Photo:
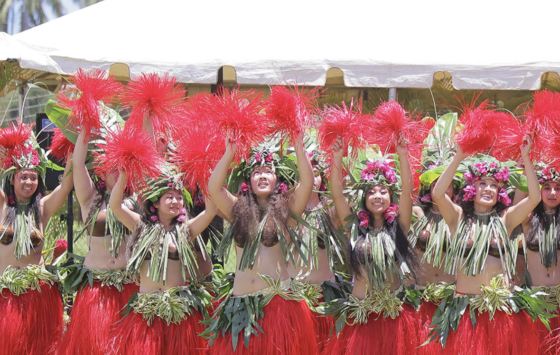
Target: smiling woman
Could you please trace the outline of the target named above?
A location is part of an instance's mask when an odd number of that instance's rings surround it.
[[[56,284],[56,278],[43,267],[44,261],[42,257],[43,241],[43,230],[52,215],[61,207],[72,188],[72,177],[68,163],[61,184],[51,194],[46,195],[44,180],[46,168],[48,161],[44,152],[38,145],[30,127],[21,124],[0,131],[0,159],[2,166],[2,174],[3,190],[0,190],[0,218],[2,222],[0,228],[0,282],[3,286],[0,299],[0,331],[3,335],[3,345],[0,350],[0,354],[47,354],[60,339],[62,328],[62,304]]]

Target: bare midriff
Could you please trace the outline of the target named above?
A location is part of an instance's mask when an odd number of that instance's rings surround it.
[[[428,263],[422,262],[418,277],[420,279],[416,282],[421,286],[426,286],[426,284],[431,284],[443,282],[450,283],[455,281],[455,275],[445,273],[443,265],[440,267],[435,267]],[[424,253],[417,249],[418,257],[422,258]]]
[[[477,295],[483,294],[479,286],[490,286],[490,282],[492,279],[500,274],[504,274],[504,279],[509,286],[511,281],[503,270],[500,258],[497,258],[489,255],[480,274],[473,276],[468,276],[465,274],[463,269],[459,270],[457,277],[456,291],[459,293]]]
[[[354,279],[354,284],[353,288],[352,295],[361,300],[363,300],[366,296],[366,292],[369,287],[369,283],[367,277],[367,272],[363,266],[361,272],[363,276],[361,277],[356,276]],[[394,291],[400,287],[401,283],[398,277],[393,275],[392,281],[390,273],[387,270],[386,275],[386,280],[385,285],[389,285],[389,290]]]
[[[320,284],[325,281],[333,278],[334,274],[331,270],[329,266],[328,260],[327,253],[325,249],[318,249],[318,267],[312,269],[307,277],[303,279],[304,282],[308,282],[314,284]],[[295,267],[291,261],[289,261],[287,266],[289,275],[290,277],[295,278],[301,271],[301,275],[306,273],[311,269],[308,267]],[[335,253],[333,250],[333,254]],[[297,258],[296,263],[297,265]]]
[[[44,262],[42,255],[43,243],[31,249],[30,255],[26,256],[16,259],[15,254],[15,241],[7,245],[0,244],[0,274],[4,272],[7,267],[10,266],[14,268],[22,269],[30,265],[42,265]]]
[[[560,260],[558,265],[553,265],[548,269],[541,264],[540,253],[536,251],[527,250],[527,262],[528,270],[530,274],[531,282],[531,286],[543,286],[554,287],[560,284]],[[558,258],[560,259],[560,251],[557,251]]]
[[[85,268],[100,270],[114,270],[126,268],[127,259],[126,258],[126,240],[127,236],[121,241],[117,258],[114,258],[110,250],[111,242],[111,236],[108,235],[104,237],[92,236],[94,237],[88,236],[87,241],[89,248],[89,250],[85,257],[84,264]]]
[[[252,269],[247,268],[243,271],[239,271],[239,261],[244,250],[236,246],[237,264],[233,289],[234,296],[240,296],[260,290],[270,286],[258,275],[267,275],[276,280],[287,280],[289,276],[285,261],[283,259],[279,243],[271,247],[265,247],[262,243],[259,247],[254,264]],[[280,275],[278,275],[277,270],[280,270]]]

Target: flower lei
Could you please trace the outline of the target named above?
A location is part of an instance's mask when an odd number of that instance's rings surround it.
[[[467,186],[463,188],[464,193],[463,197],[463,201],[474,201],[476,194],[476,189],[474,184],[485,176],[493,178],[499,183],[505,183],[509,180],[510,172],[507,167],[500,169],[497,163],[493,162],[491,163],[475,163],[468,166],[468,171],[464,173],[463,177],[467,183]],[[508,206],[512,203],[505,188],[501,187],[498,194],[498,202],[501,202]]]

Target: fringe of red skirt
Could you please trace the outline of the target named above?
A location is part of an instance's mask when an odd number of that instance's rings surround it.
[[[274,296],[268,305],[264,307],[264,318],[259,322],[264,334],[252,335],[250,339],[249,347],[245,347],[242,332],[239,336],[238,343],[235,353],[233,350],[230,331],[224,337],[221,333],[214,342],[209,354],[223,355],[227,354],[246,355],[313,355],[318,353],[315,333],[314,316],[304,301],[290,301],[278,296]]]
[[[394,319],[389,317],[385,318],[380,314],[371,313],[366,323],[353,325],[353,326],[347,324],[336,339],[336,335],[329,343],[326,349],[326,354],[339,355],[345,354],[352,355],[380,354],[403,355],[415,355],[418,353],[419,339],[419,331],[418,314],[414,308],[405,304],[399,315]]]
[[[41,355],[54,354],[62,333],[63,323],[63,309],[62,302],[57,285],[50,285],[41,281],[40,290],[29,290],[24,294],[16,296],[6,289],[2,290],[0,300],[0,355]]]
[[[419,330],[419,344],[418,355],[441,355],[446,353],[439,342],[431,342],[423,346],[421,345],[425,342],[430,338],[428,336],[432,329],[430,326],[432,323],[434,313],[438,309],[438,305],[431,302],[423,301],[418,312]]]
[[[547,355],[560,355],[560,308],[553,313],[556,317],[549,319],[550,332],[539,319],[534,322],[534,323],[539,339],[539,349],[538,354]]]
[[[71,321],[58,350],[58,355],[105,355],[107,346],[109,339],[109,333],[110,327],[123,318],[121,313],[134,292],[139,290],[139,287],[134,283],[123,285],[123,292],[112,286],[101,286],[101,282],[95,281],[92,287],[88,284],[84,289],[78,292],[71,313]]]
[[[332,337],[331,332],[332,330],[332,335],[336,335],[336,330],[334,329],[335,321],[334,317],[327,316],[323,314],[312,312],[314,319],[315,332],[317,341],[317,349],[320,354],[326,347],[326,346]],[[324,302],[324,298],[318,299],[318,303]]]

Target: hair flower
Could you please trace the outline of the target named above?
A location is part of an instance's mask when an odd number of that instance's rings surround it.
[[[360,227],[367,228],[369,225],[369,218],[370,214],[369,211],[364,210],[360,210],[358,213],[358,217],[360,221]]]
[[[474,199],[476,195],[476,189],[475,187],[471,185],[467,185],[464,189],[463,187],[464,194],[463,197],[463,201],[474,201]]]
[[[154,222],[158,221],[158,217],[159,216],[153,215],[149,218]]]
[[[395,203],[391,203],[391,204],[385,212],[384,215],[384,217],[389,224],[393,223],[398,214],[398,205]]]
[[[185,214],[182,214],[178,216],[177,219],[178,222],[184,222],[186,217]]]
[[[511,200],[508,195],[507,191],[503,188],[501,188],[498,194],[498,202],[501,202],[508,206],[511,204]]]
[[[431,194],[429,193],[425,195],[421,198],[421,202],[426,203],[428,203],[432,202]]]
[[[240,188],[240,192],[243,194],[247,194],[249,191],[249,184],[245,181],[243,182],[242,183]]]
[[[281,195],[282,194],[288,191],[288,187],[286,183],[282,182],[279,184],[278,191]]]
[[[152,206],[150,206],[149,210],[153,213],[157,212],[156,211],[156,209]]]

